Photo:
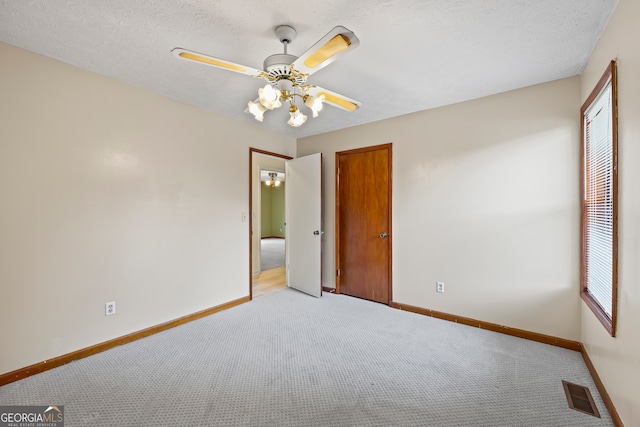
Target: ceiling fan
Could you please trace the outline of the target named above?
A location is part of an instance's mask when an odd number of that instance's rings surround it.
[[[174,48],[171,52],[178,58],[196,62],[266,80],[267,84],[258,90],[258,99],[248,102],[246,112],[252,113],[256,120],[263,122],[264,112],[280,107],[283,102],[288,102],[290,117],[288,124],[294,127],[302,125],[308,117],[300,111],[296,103],[297,98],[312,111],[313,117],[317,117],[324,103],[348,111],[354,111],[362,104],[358,101],[306,82],[308,77],[358,46],[359,40],[354,33],[342,26],[335,27],[299,57],[287,53],[287,47],[294,39],[297,33],[293,27],[286,25],[280,25],[275,30],[276,35],[284,47],[284,53],[268,56],[264,61],[263,70],[253,68],[181,48]]]

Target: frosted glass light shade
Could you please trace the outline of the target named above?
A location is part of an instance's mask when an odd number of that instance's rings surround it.
[[[264,106],[259,103],[254,103],[253,101],[249,101],[248,104],[248,108],[250,112],[254,115],[255,119],[261,122],[263,121],[263,115],[266,110]]]
[[[319,112],[322,110],[323,105],[322,101],[324,100],[324,96],[316,97],[315,97],[311,95],[306,95],[304,101],[305,105],[312,110],[313,114],[313,118],[318,117]]]
[[[272,87],[269,83],[265,87],[258,90],[259,98],[260,103],[267,109],[271,110],[275,108],[279,108],[281,106],[280,97],[280,92]]]
[[[287,122],[290,126],[294,127],[298,127],[305,123],[307,119],[307,116],[303,114],[294,106],[290,111],[290,116],[291,116],[288,122]]]

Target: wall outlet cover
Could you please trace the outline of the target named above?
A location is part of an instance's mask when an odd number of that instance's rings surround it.
[[[116,312],[116,308],[115,301],[110,302],[106,303],[105,304],[105,316],[109,316],[115,314]]]

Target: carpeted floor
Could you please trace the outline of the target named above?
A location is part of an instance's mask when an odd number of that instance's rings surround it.
[[[286,289],[242,305],[0,388],[0,405],[65,405],[66,426],[477,426],[610,426],[611,422],[580,353],[394,309],[387,306],[341,295],[328,294],[316,299],[291,289]],[[603,418],[599,419],[568,408],[562,385],[562,379],[589,387]]]
[[[285,265],[285,239],[279,238],[263,238],[261,241],[260,257],[261,265],[261,271],[264,271],[283,266]]]

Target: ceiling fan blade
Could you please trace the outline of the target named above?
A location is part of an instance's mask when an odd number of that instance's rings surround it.
[[[309,94],[318,97],[324,95],[324,103],[328,104],[333,106],[350,112],[354,111],[359,108],[362,104],[360,102],[324,88],[316,86],[309,88]]]
[[[178,58],[196,62],[227,70],[236,72],[247,75],[256,77],[260,75],[263,71],[254,68],[238,64],[196,52],[180,48],[174,48],[171,52]]]
[[[303,54],[292,64],[294,68],[302,73],[311,74],[326,66],[341,56],[359,45],[359,40],[355,34],[346,28],[338,25],[322,38]]]

